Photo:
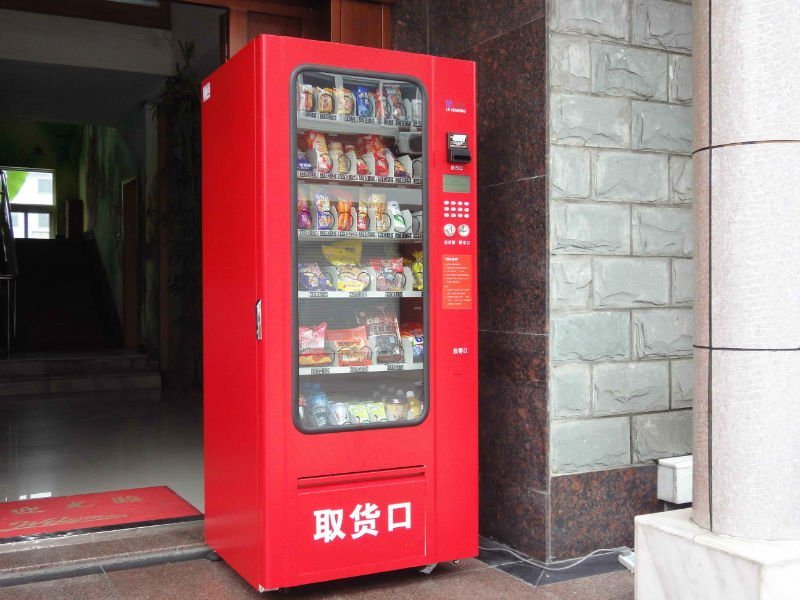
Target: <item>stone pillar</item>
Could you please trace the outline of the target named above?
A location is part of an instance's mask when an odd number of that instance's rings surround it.
[[[695,222],[696,230],[695,379],[693,520],[699,525],[716,533],[760,540],[800,539],[800,268],[800,35],[800,3],[795,0],[744,1],[698,0],[694,5],[695,57]]]
[[[800,234],[800,35],[800,3],[796,0],[694,0],[694,124],[695,221],[696,235],[694,461],[693,509],[636,517],[636,591],[638,599],[657,600],[669,598],[784,599],[797,598],[800,578]]]

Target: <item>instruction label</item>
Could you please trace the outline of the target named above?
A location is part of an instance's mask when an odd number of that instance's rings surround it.
[[[444,255],[442,268],[443,274],[443,309],[471,309],[473,305],[472,274],[472,264],[470,255]]]

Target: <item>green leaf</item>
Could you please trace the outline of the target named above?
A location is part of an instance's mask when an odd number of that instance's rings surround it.
[[[28,175],[27,171],[10,170],[6,172],[7,176],[8,187],[9,201],[13,201],[16,196],[24,184]]]

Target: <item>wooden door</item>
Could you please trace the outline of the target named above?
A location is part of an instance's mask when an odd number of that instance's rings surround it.
[[[391,8],[389,4],[382,2],[366,0],[331,0],[331,41],[362,46],[391,49]]]
[[[127,349],[138,350],[139,344],[140,290],[140,264],[138,183],[135,178],[122,183],[122,231],[123,253],[123,346]]]

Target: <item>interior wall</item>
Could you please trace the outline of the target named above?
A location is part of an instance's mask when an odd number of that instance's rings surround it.
[[[547,285],[546,51],[545,0],[478,2],[474,0],[439,2],[432,0],[399,0],[393,7],[394,48],[472,60],[477,63],[478,136],[479,295],[480,533],[502,540],[539,559],[546,560],[549,506],[547,350],[548,340]]]
[[[80,190],[78,172],[83,131],[78,125],[17,120],[0,120],[0,165],[53,170],[55,175],[55,191],[57,216],[55,233],[63,233],[65,229],[65,207],[68,200],[80,197]]]
[[[84,221],[84,230],[94,236],[118,313],[121,318],[123,293],[122,250],[122,181],[139,176],[139,168],[134,156],[117,128],[102,126],[87,125],[83,127],[83,138],[78,171],[80,192],[85,204]]]

